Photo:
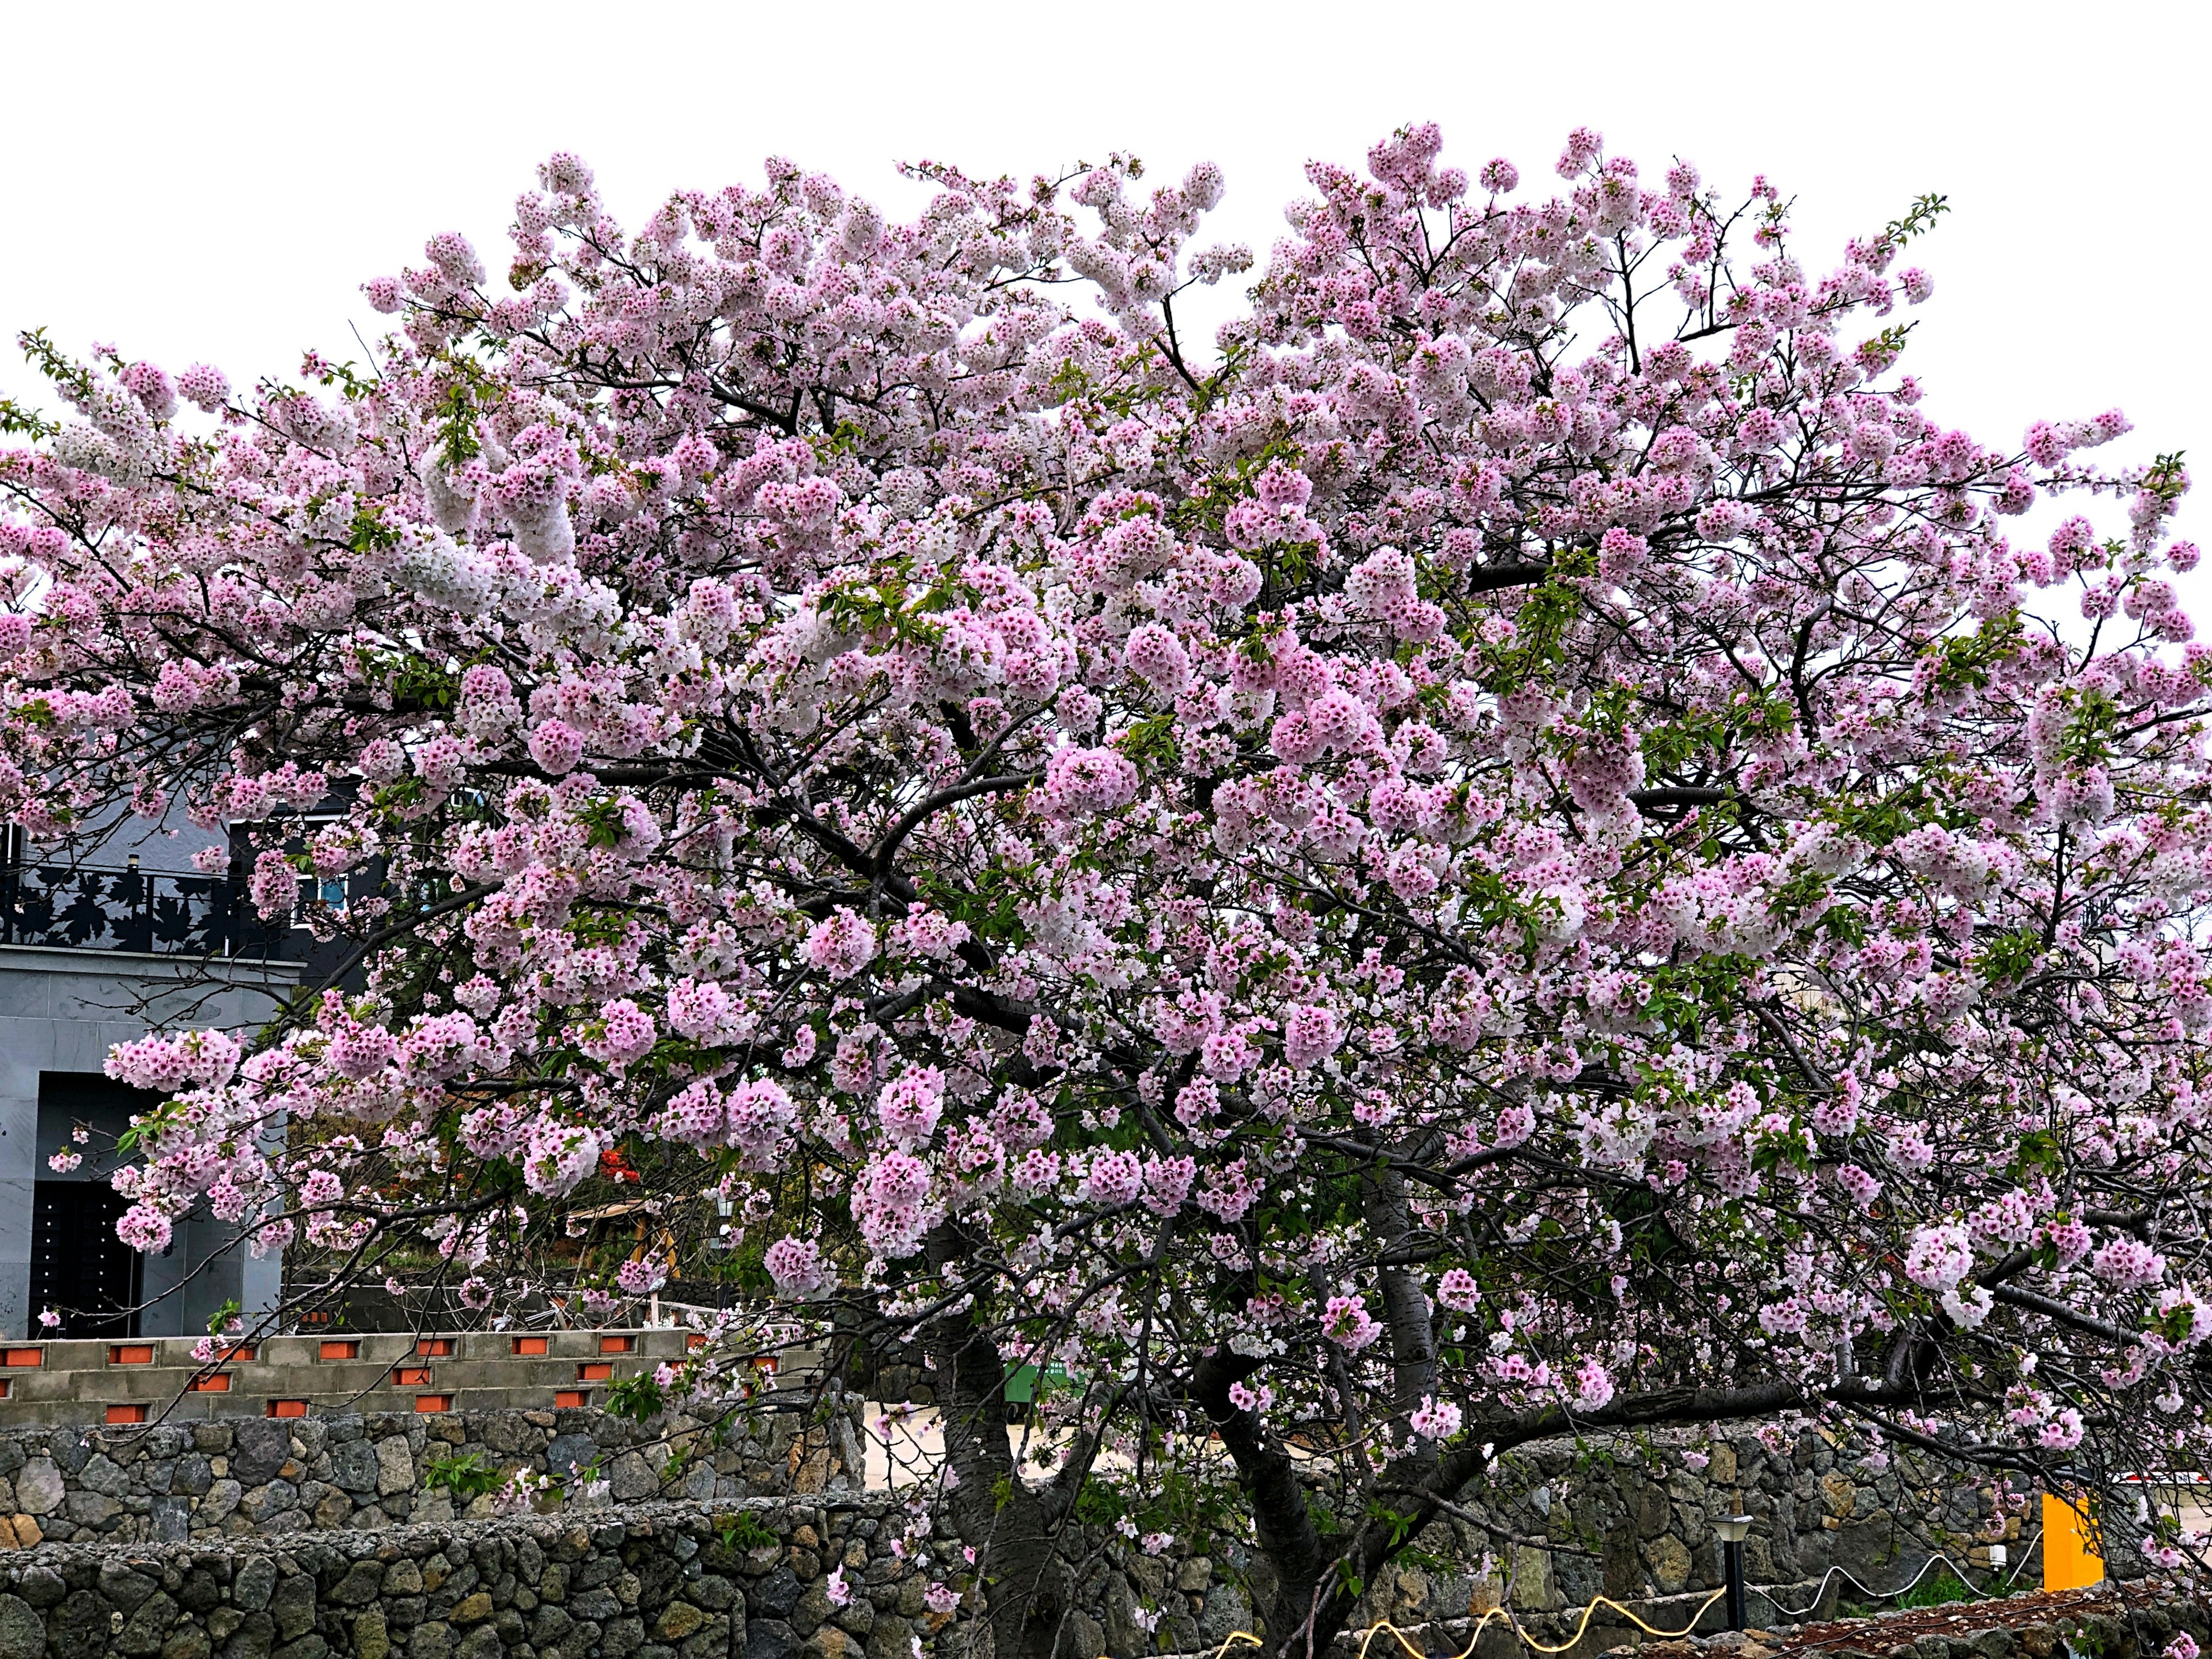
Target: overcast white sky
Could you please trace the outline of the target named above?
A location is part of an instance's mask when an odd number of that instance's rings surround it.
[[[783,153],[896,210],[911,203],[892,166],[921,156],[1023,175],[1131,149],[1165,175],[1214,159],[1231,182],[1215,229],[1264,253],[1310,156],[1358,164],[1370,142],[1412,118],[1442,122],[1449,160],[1468,167],[1504,154],[1540,188],[1570,126],[1591,124],[1654,177],[1678,154],[1732,191],[1763,170],[1797,198],[1798,252],[1820,270],[1848,234],[1880,228],[1922,191],[1948,192],[1954,211],[1911,256],[1937,278],[1907,362],[1930,387],[1930,411],[1993,442],[2014,443],[2030,418],[2083,416],[2118,404],[2136,421],[2130,453],[2186,448],[2208,485],[2207,179],[2212,176],[2204,8],[2189,4],[1826,4],[1153,3],[750,5],[443,3],[16,6],[0,33],[9,66],[0,90],[13,155],[0,184],[0,330],[44,323],[70,349],[100,339],[167,365],[216,362],[238,383],[294,370],[305,346],[358,356],[349,326],[378,331],[357,284],[417,258],[428,234],[460,228],[500,270],[511,200],[552,149],[584,154],[615,210],[634,225],[671,189],[757,182],[763,156]],[[39,395],[13,348],[0,347],[0,393]],[[2194,609],[2212,627],[2212,570]]]

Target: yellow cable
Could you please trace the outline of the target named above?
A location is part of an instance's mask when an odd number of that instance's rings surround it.
[[[1692,1633],[1705,1613],[1726,1595],[1725,1588],[1715,1591],[1695,1610],[1690,1625],[1680,1631],[1662,1632],[1642,1619],[1627,1607],[1602,1595],[1593,1599],[1583,1610],[1574,1636],[1567,1643],[1551,1647],[1536,1642],[1514,1623],[1503,1607],[1494,1607],[1483,1613],[1475,1624],[1467,1647],[1450,1659],[1471,1659],[1482,1632],[1492,1619],[1505,1619],[1522,1644],[1538,1654],[1556,1655],[1572,1650],[1582,1639],[1598,1607],[1609,1607],[1647,1634],[1662,1640],[1680,1639]],[[1367,1649],[1376,1636],[1386,1632],[1397,1642],[1409,1659],[1430,1659],[1425,1651],[1393,1623],[1384,1620],[1368,1627],[1362,1637],[1358,1659],[1367,1659]],[[1231,1647],[1241,1643],[1264,1647],[1264,1640],[1253,1633],[1239,1631],[1229,1633],[1213,1659],[1224,1659]]]

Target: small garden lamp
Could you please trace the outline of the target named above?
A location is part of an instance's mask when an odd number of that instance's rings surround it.
[[[1754,1518],[1747,1514],[1715,1517],[1713,1528],[1723,1545],[1727,1628],[1739,1632],[1746,1628],[1745,1586],[1741,1547]]]

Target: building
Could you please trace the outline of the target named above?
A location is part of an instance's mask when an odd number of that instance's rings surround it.
[[[230,1230],[204,1211],[184,1218],[163,1255],[143,1258],[117,1239],[113,1224],[124,1205],[106,1182],[131,1115],[154,1102],[104,1075],[110,1047],[157,1028],[255,1029],[301,979],[313,942],[302,931],[264,928],[234,872],[209,877],[192,867],[193,854],[223,840],[176,819],[162,825],[134,824],[80,862],[46,865],[15,830],[0,845],[0,1332],[11,1339],[39,1335],[41,1309],[63,1311],[59,1336],[196,1336],[226,1302],[236,1301],[248,1315],[276,1306],[282,1285],[279,1257],[252,1258]],[[53,1168],[55,1153],[82,1154],[75,1168]]]

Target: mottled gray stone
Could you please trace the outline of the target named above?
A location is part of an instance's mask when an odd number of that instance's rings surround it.
[[[46,1638],[45,1623],[30,1603],[14,1594],[0,1594],[0,1659],[46,1659]]]
[[[376,1489],[380,1496],[410,1492],[416,1483],[415,1466],[410,1448],[404,1437],[394,1436],[378,1440],[374,1448],[378,1470]]]
[[[114,1651],[127,1656],[140,1656],[158,1654],[181,1611],[175,1601],[165,1593],[157,1591],[145,1598],[114,1638]]]
[[[328,1455],[329,1478],[335,1485],[351,1493],[371,1493],[377,1489],[380,1469],[375,1449],[363,1439],[353,1438],[332,1445]]]
[[[133,1492],[134,1484],[130,1474],[102,1453],[94,1453],[76,1478],[78,1484],[92,1491],[111,1498],[121,1498]]]
[[[638,1501],[658,1494],[660,1481],[641,1454],[631,1450],[615,1459],[610,1472],[611,1495],[617,1503]]]
[[[129,1564],[110,1559],[101,1564],[98,1572],[98,1585],[101,1595],[127,1613],[131,1612],[154,1594],[158,1587],[156,1580],[134,1570]]]
[[[100,1528],[123,1512],[123,1506],[118,1500],[94,1492],[75,1490],[69,1492],[64,1501],[63,1512],[70,1522],[81,1526]]]
[[[238,1565],[231,1587],[231,1601],[236,1607],[249,1612],[267,1608],[276,1586],[276,1571],[275,1562],[266,1556],[250,1556]]]
[[[330,1599],[334,1604],[343,1607],[365,1607],[377,1599],[386,1576],[385,1565],[370,1559],[354,1563],[340,1583],[331,1591]]]
[[[246,1614],[224,1650],[225,1659],[266,1659],[276,1644],[274,1622],[264,1610]]]
[[[70,1594],[47,1620],[48,1651],[53,1659],[96,1659],[110,1650],[113,1633],[111,1621],[117,1610],[96,1592],[86,1589]]]
[[[599,1455],[599,1445],[591,1436],[580,1433],[568,1433],[557,1436],[549,1443],[546,1455],[546,1469],[558,1477],[567,1477],[573,1468],[588,1468]]]
[[[194,1523],[198,1528],[217,1525],[238,1508],[243,1494],[240,1483],[231,1478],[214,1480],[194,1514]]]
[[[163,1496],[154,1500],[151,1510],[151,1533],[155,1540],[163,1542],[183,1542],[188,1538],[191,1515],[191,1498],[182,1496]]]
[[[246,1419],[236,1424],[230,1474],[245,1486],[252,1487],[274,1480],[291,1459],[291,1425],[286,1419]]]
[[[779,1566],[775,1571],[749,1585],[745,1593],[748,1609],[750,1613],[787,1620],[797,1606],[802,1589],[799,1582],[788,1568]]]
[[[290,1481],[276,1479],[246,1491],[240,1507],[258,1523],[265,1527],[271,1518],[298,1507],[299,1491]]]
[[[59,1511],[67,1492],[62,1471],[50,1457],[41,1456],[29,1459],[15,1478],[17,1500],[23,1511],[42,1517]]]
[[[269,1609],[281,1638],[290,1641],[312,1627],[314,1622],[317,1597],[315,1579],[310,1575],[304,1573],[280,1578],[269,1601]]]

